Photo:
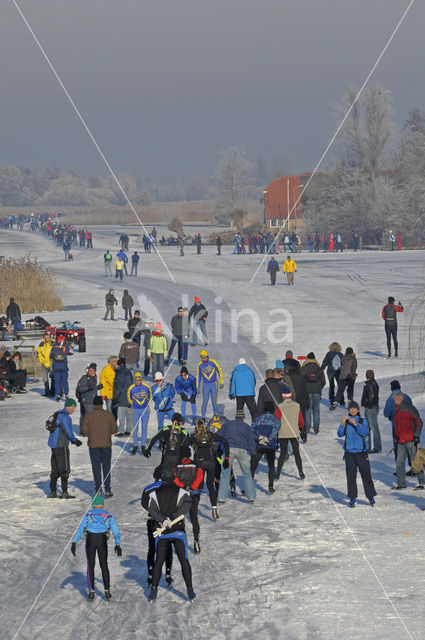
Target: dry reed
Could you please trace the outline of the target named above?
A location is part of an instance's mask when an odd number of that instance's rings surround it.
[[[22,313],[31,313],[45,311],[63,310],[63,304],[61,298],[57,295],[53,269],[39,265],[37,261],[28,255],[20,258],[0,258],[0,313],[5,314],[10,297],[14,298]]]

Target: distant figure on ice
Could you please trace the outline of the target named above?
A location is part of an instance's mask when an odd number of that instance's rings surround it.
[[[291,257],[292,256],[288,255],[287,258],[284,263],[283,268],[283,272],[286,273],[287,277],[287,281],[288,285],[294,285],[294,274],[297,270],[297,266],[295,262]]]
[[[395,237],[392,231],[390,230],[389,234],[389,238],[390,248],[392,252],[394,249]]]
[[[397,241],[397,250],[400,251],[402,250],[402,234],[399,230],[399,232],[397,232],[397,237],[396,235]]]
[[[271,286],[273,286],[276,284],[276,280],[277,272],[279,271],[279,267],[278,263],[274,257],[272,257],[269,262],[268,264],[267,271],[270,275]]]
[[[404,310],[403,306],[400,301],[396,306],[394,297],[390,296],[388,299],[388,303],[382,308],[382,317],[385,322],[385,331],[387,339],[388,358],[391,358],[391,336],[394,343],[394,357],[398,357],[397,323],[397,312],[403,312]]]

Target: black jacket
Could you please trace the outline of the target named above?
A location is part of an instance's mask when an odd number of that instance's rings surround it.
[[[150,493],[148,509],[149,514],[159,525],[167,518],[173,520],[181,515],[185,515],[189,512],[191,505],[191,497],[189,492],[173,484],[164,484]],[[170,534],[172,531],[185,530],[184,519],[165,532]]]
[[[105,296],[105,304],[108,306],[112,306],[118,304],[117,300],[113,294],[107,293]]]
[[[310,402],[308,393],[306,380],[297,373],[293,373],[289,374],[296,393],[296,401],[300,406],[302,412],[303,412],[310,407]]]
[[[193,304],[189,312],[188,319],[189,323],[190,322],[192,318],[192,316],[195,321],[206,320],[207,316],[208,316],[208,312],[205,306],[202,303],[198,305],[194,304]]]
[[[189,335],[189,324],[188,317],[183,315],[180,316],[177,314],[172,317],[171,322],[171,326],[172,332],[175,337],[183,337]]]
[[[327,369],[327,374],[329,378],[332,378],[336,372],[341,370],[341,363],[342,353],[337,351],[328,351],[324,358],[321,366],[322,370]],[[335,369],[332,364],[334,360],[335,356],[338,357],[340,365],[338,369]]]
[[[81,404],[89,406],[93,404],[94,397],[97,395],[97,389],[98,383],[97,376],[92,376],[85,373],[80,379],[77,384],[75,395]]]
[[[130,309],[133,307],[134,303],[132,296],[127,293],[125,293],[122,298],[122,305],[123,309]]]
[[[21,314],[19,306],[14,302],[10,302],[6,309],[6,315],[8,320],[12,320],[13,318],[17,318],[21,319]]]
[[[368,409],[377,408],[379,407],[379,386],[375,379],[366,381],[364,386],[360,405]]]
[[[257,402],[257,415],[261,415],[265,412],[264,407],[264,403],[267,401],[273,400],[276,406],[282,402],[282,388],[285,386],[281,379],[275,378],[267,378],[259,390]]]
[[[307,390],[309,394],[321,394],[322,388],[325,386],[326,382],[323,370],[321,368],[317,362],[312,360],[307,360],[301,368],[301,375],[306,381],[307,386]]]
[[[194,450],[194,459],[198,462],[213,460],[217,457],[217,451],[214,446],[214,442],[219,442],[224,446],[225,452],[225,457],[229,457],[229,444],[227,440],[218,434],[214,433],[211,431],[207,431],[203,437],[196,437],[194,432],[190,437],[189,444]]]

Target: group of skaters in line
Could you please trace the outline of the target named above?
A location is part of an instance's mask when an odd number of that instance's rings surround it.
[[[255,473],[262,458],[267,461],[269,494],[273,494],[291,448],[301,481],[305,478],[300,451],[300,442],[305,443],[312,426],[316,435],[320,429],[320,399],[328,375],[330,408],[347,403],[348,413],[342,417],[336,433],[343,443],[347,482],[348,506],[355,507],[357,498],[357,470],[361,475],[364,491],[370,505],[374,507],[376,495],[368,455],[382,451],[378,422],[379,408],[379,386],[371,369],[367,371],[360,404],[365,408],[365,416],[361,416],[359,404],[353,400],[357,363],[353,350],[348,346],[343,354],[339,343],[332,343],[320,366],[312,351],[300,362],[290,351],[269,370],[256,398],[255,374],[242,357],[232,372],[229,381],[229,399],[236,400],[236,417],[229,420],[220,414],[217,395],[224,382],[222,367],[203,348],[195,377],[184,365],[173,384],[165,381],[162,373],[155,371],[153,387],[145,381],[137,363],[128,364],[124,355],[131,354],[137,346],[127,334],[120,350],[121,358],[111,357],[101,373],[98,385],[96,364],[92,362],[78,383],[76,394],[80,402],[82,416],[80,433],[87,437],[96,495],[75,536],[72,551],[85,530],[88,571],[89,601],[94,599],[94,568],[96,553],[101,565],[106,599],[111,597],[107,555],[107,537],[112,530],[117,556],[122,554],[118,526],[103,505],[102,481],[106,498],[111,498],[111,452],[113,435],[133,437],[133,456],[138,450],[138,429],[141,422],[141,453],[149,459],[155,445],[160,445],[161,461],[153,470],[153,482],[144,489],[140,503],[147,511],[149,601],[156,599],[164,562],[166,566],[165,580],[171,585],[172,546],[179,558],[189,600],[195,599],[185,528],[185,514],[189,515],[193,529],[195,554],[200,552],[200,529],[197,511],[205,477],[211,504],[213,521],[218,520],[218,505],[225,503],[229,493],[236,496],[233,462],[238,461],[243,477],[243,495],[250,505],[256,500]],[[397,484],[393,488],[399,491],[406,488],[406,459],[411,463],[411,473],[416,475],[419,489],[425,489],[424,450],[418,450],[422,421],[409,396],[401,390],[399,381],[393,380],[383,415],[391,421],[396,463]],[[81,441],[73,434],[71,416],[76,408],[76,401],[68,397],[63,409],[50,419],[51,476],[50,497],[57,498],[56,483],[61,478],[63,498],[70,498],[67,487],[70,466],[68,442],[80,445]],[[147,422],[152,402],[157,410],[158,432],[147,442]],[[184,419],[187,402],[194,406],[192,421]],[[180,412],[176,412],[173,401],[177,389],[181,399]],[[203,393],[201,417],[196,410],[196,400]],[[114,397],[118,402],[117,413],[119,429],[113,413]],[[208,402],[212,401],[212,418],[207,420]],[[245,420],[245,405],[251,416],[251,427]],[[196,427],[192,433],[184,426],[190,422]]]

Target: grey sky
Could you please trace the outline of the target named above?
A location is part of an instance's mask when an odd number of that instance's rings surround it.
[[[293,172],[313,169],[336,126],[330,105],[341,100],[347,85],[360,86],[407,6],[408,0],[91,0],[20,0],[17,1],[115,171],[160,181],[197,174],[207,177],[212,174],[220,149],[246,143],[249,157],[287,155]],[[38,167],[57,166],[74,169],[84,175],[106,175],[105,167],[10,0],[1,0],[0,39],[1,140],[0,164]],[[411,107],[425,107],[425,84],[423,80],[423,32],[425,9],[422,0],[416,1],[371,81],[379,81],[393,93],[397,122],[402,123]]]

